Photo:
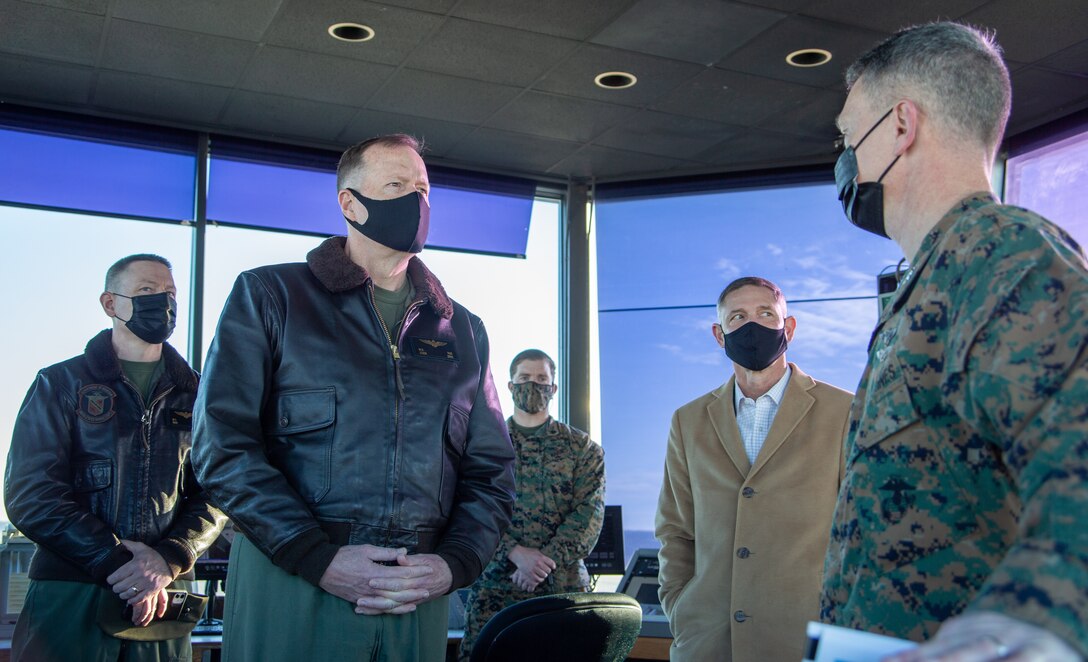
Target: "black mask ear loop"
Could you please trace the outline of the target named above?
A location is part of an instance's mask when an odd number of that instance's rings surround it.
[[[106,292],[112,295],[122,297],[131,300],[133,299],[133,297],[110,291]],[[115,309],[115,317],[121,321],[127,324],[132,318],[128,320],[123,319],[117,314]]]

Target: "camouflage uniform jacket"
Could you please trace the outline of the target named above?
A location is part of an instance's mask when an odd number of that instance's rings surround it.
[[[507,422],[516,455],[516,500],[511,524],[502,537],[495,555],[471,588],[467,601],[466,626],[459,659],[466,661],[482,628],[493,615],[509,605],[536,596],[587,590],[590,582],[583,560],[596,544],[603,523],[604,503],[604,450],[584,432],[550,418],[528,437],[510,418]],[[532,592],[526,592],[514,585],[510,578],[518,568],[507,558],[510,551],[519,544],[525,547],[535,548],[556,562],[557,568]]]
[[[821,607],[824,621],[920,640],[934,636],[941,622],[966,610],[990,610],[1049,629],[1088,655],[1088,307],[1088,271],[1082,251],[1062,230],[1027,210],[999,204],[986,193],[968,197],[951,210],[926,237],[892,305],[885,310],[870,340],[869,360],[854,401],[846,443],[847,466],[832,528]]]

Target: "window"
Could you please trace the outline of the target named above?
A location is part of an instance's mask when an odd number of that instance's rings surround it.
[[[1008,159],[1006,166],[1006,201],[1010,204],[1021,206],[1036,212],[1062,227],[1083,247],[1088,245],[1088,219],[1083,212],[1088,203],[1088,128],[1052,143],[1034,147]]]

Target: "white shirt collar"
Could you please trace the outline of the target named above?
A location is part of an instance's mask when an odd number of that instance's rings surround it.
[[[787,369],[784,374],[777,383],[768,390],[762,397],[770,397],[774,402],[777,407],[780,403],[793,369],[787,363]],[[735,381],[734,398],[735,411],[739,411],[742,401],[746,399],[751,400],[744,395],[740,388],[739,383]]]

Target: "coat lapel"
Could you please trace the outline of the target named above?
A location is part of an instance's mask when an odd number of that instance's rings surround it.
[[[760,471],[787,440],[802,420],[809,412],[815,401],[808,391],[815,386],[814,380],[791,363],[792,373],[781,402],[753,468],[751,476]]]
[[[734,383],[735,377],[714,392],[716,398],[707,407],[708,417],[717,434],[722,445],[735,466],[742,476],[747,476],[751,467],[744,448],[736,418],[733,397],[735,387]]]

